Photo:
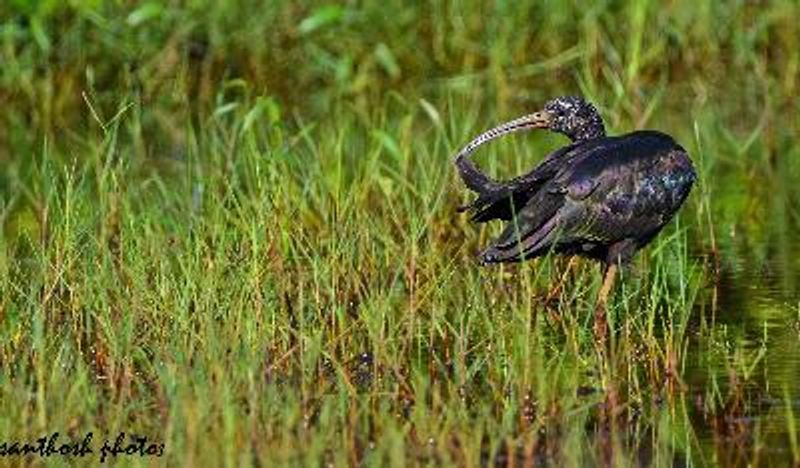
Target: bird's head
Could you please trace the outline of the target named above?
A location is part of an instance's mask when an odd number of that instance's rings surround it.
[[[546,129],[563,134],[575,142],[588,140],[605,136],[605,130],[602,118],[594,106],[582,98],[571,96],[563,96],[549,100],[541,110],[508,122],[493,128],[483,133],[470,142],[459,154],[468,154],[482,144],[506,134],[523,130],[538,129]]]
[[[605,129],[601,116],[593,105],[580,97],[570,96],[562,96],[548,101],[542,110],[531,115],[531,120],[535,122],[535,128],[545,128],[565,135],[573,141],[582,141],[605,136]]]

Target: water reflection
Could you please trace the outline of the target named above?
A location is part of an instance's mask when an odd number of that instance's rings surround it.
[[[690,417],[706,459],[726,463],[752,459],[756,451],[763,460],[784,460],[791,457],[790,440],[790,423],[793,418],[795,427],[800,427],[800,303],[796,291],[800,269],[795,258],[787,254],[793,248],[777,249],[773,246],[763,246],[764,257],[735,255],[733,247],[723,254],[718,275],[711,279],[694,311],[684,374],[691,399]],[[800,235],[795,232],[782,240],[790,246],[800,245]],[[748,455],[739,460],[738,455]]]

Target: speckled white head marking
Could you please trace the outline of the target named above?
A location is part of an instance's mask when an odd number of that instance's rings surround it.
[[[603,121],[596,108],[591,104],[580,97],[572,96],[561,96],[546,103],[543,109],[550,117],[549,129],[567,136],[574,141],[582,141],[605,136],[605,131]]]

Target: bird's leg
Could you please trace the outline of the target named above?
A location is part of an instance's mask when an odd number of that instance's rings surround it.
[[[614,283],[618,267],[616,263],[611,263],[613,264],[608,265],[605,271],[603,283],[599,293],[598,300],[598,304],[606,305],[609,294]]]
[[[608,334],[608,326],[606,308],[609,296],[613,287],[619,265],[615,260],[606,264],[603,280],[598,296],[595,311],[595,321],[594,325],[595,343],[601,369],[601,374],[605,391],[605,401],[600,416],[600,423],[608,432],[609,438],[603,448],[603,453],[606,465],[610,466],[614,464],[614,448],[610,436],[616,426],[617,417],[619,410],[619,403],[617,391],[613,375],[613,364],[610,358],[611,348],[607,346]]]
[[[609,294],[613,286],[618,268],[617,263],[613,262],[606,267],[604,275],[603,283],[600,289],[595,309],[595,320],[594,327],[595,337],[597,341],[605,342],[608,332],[608,326],[606,314],[606,306]]]

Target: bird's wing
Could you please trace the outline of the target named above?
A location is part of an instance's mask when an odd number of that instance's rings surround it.
[[[571,182],[567,175],[572,173],[573,165],[565,164],[554,176],[549,179],[530,197],[512,220],[508,222],[503,231],[481,255],[481,263],[513,262],[538,255],[549,248],[557,237],[562,236],[569,220],[581,218],[582,208],[571,202],[572,197],[584,197],[596,188],[596,184],[590,179]],[[580,160],[591,155],[592,151],[578,151],[575,157],[578,161],[569,161],[580,166]]]
[[[635,239],[647,238],[662,227],[675,214],[687,195],[695,179],[695,174],[687,153],[668,136],[662,134],[641,132],[631,137],[618,139],[594,157],[585,158],[569,170],[561,173],[557,178],[572,209],[570,219],[565,219],[565,241],[584,241],[608,244],[628,238]]]
[[[467,186],[478,193],[478,197],[466,206],[461,207],[459,211],[470,211],[472,220],[476,222],[484,222],[495,219],[510,220],[519,211],[547,180],[553,177],[558,171],[570,158],[571,151],[575,145],[569,145],[553,152],[549,155],[538,165],[526,174],[514,178],[507,181],[496,181],[489,178],[475,167],[467,158],[457,161],[459,173]]]
[[[565,166],[532,197],[483,255],[483,261],[489,263],[515,261],[541,254],[553,247],[575,244],[609,245],[624,239],[647,239],[653,235],[671,218],[685,198],[694,180],[694,173],[686,153],[669,138],[642,138],[633,139],[615,138],[583,148],[569,166]]]

